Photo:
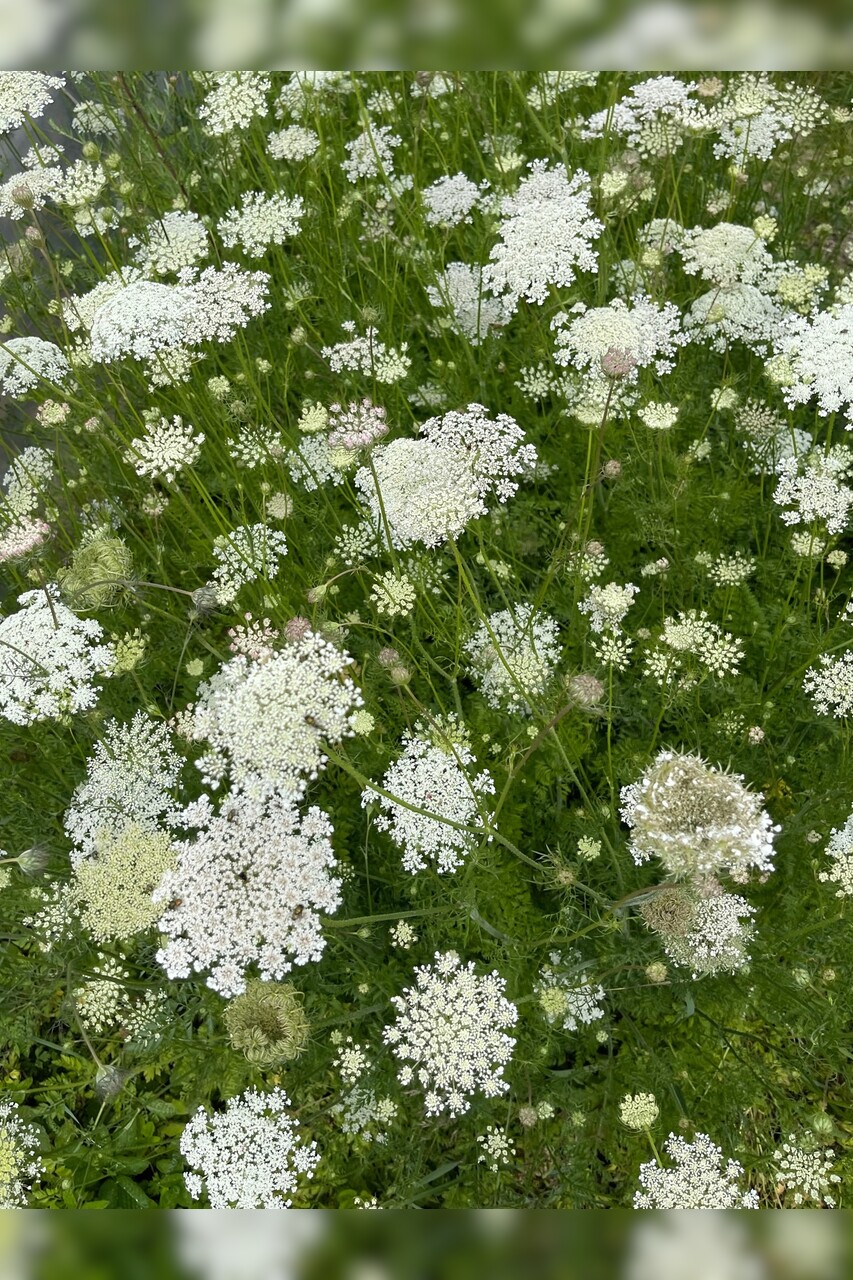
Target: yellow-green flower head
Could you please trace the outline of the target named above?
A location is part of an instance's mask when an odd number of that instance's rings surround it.
[[[69,607],[80,610],[91,609],[113,603],[120,593],[124,584],[133,575],[133,563],[131,553],[123,541],[108,530],[101,529],[87,539],[73,553],[71,565],[58,573],[57,577],[62,594]]]
[[[76,877],[81,899],[81,916],[84,924],[99,941],[129,938],[154,926],[163,908],[153,903],[151,896],[165,871],[175,867],[176,855],[168,833],[144,828],[135,822],[117,833],[104,833],[96,842],[94,854],[79,861],[76,867]]]
[[[309,1026],[302,1007],[301,995],[292,985],[256,980],[248,981],[246,991],[231,1002],[224,1013],[224,1019],[233,1049],[244,1053],[248,1061],[255,1066],[268,1068],[298,1057],[304,1049],[309,1033]]]

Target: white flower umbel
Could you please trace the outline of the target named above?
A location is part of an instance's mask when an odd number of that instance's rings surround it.
[[[565,956],[554,950],[549,956],[551,963],[541,969],[538,982],[533,987],[546,1020],[553,1025],[559,1024],[564,1030],[575,1031],[582,1025],[588,1025],[604,1017],[603,1001],[605,997],[603,986],[590,984],[584,978],[578,956],[573,953]]]
[[[430,225],[451,227],[464,223],[472,223],[471,213],[479,205],[484,194],[484,185],[479,187],[459,171],[457,174],[440,178],[424,189],[421,194],[426,207],[425,220]]]
[[[207,268],[196,278],[192,278],[192,269],[180,271],[178,284],[167,284],[144,280],[135,280],[110,293],[94,310],[90,324],[91,356],[96,363],[108,363],[127,357],[143,361],[208,342],[229,342],[239,329],[268,308],[267,291],[269,277],[263,272],[245,272],[233,263],[225,263],[221,269]],[[77,309],[82,323],[87,308],[85,297]]]
[[[777,344],[777,352],[791,363],[792,380],[782,388],[785,399],[792,408],[815,397],[821,414],[827,415],[845,408],[849,411],[853,408],[853,302],[846,302],[827,311],[818,311],[808,317],[791,317]]]
[[[848,523],[853,503],[853,489],[847,482],[853,473],[853,449],[845,445],[835,445],[825,452],[823,447],[811,449],[804,457],[785,457],[779,461],[777,471],[779,482],[773,496],[778,506],[794,508],[780,512],[782,521],[788,525],[823,523],[828,533],[840,533]]]
[[[591,629],[595,632],[600,633],[606,630],[619,630],[623,620],[639,591],[638,587],[630,583],[623,586],[616,583],[611,583],[604,585],[594,584],[590,587],[584,600],[578,604],[579,611],[588,617]]]
[[[368,504],[373,523],[385,542],[389,535],[394,546],[403,549],[419,541],[430,548],[461,533],[470,520],[489,511],[488,501],[506,502],[517,490],[519,481],[532,473],[537,457],[534,446],[526,443],[522,428],[509,415],[499,414],[492,420],[482,404],[472,403],[463,411],[453,411],[420,424],[420,439],[399,439],[374,449],[372,470],[364,466],[355,474],[356,485]]]
[[[666,954],[673,963],[690,970],[694,978],[737,972],[746,968],[751,960],[747,950],[754,934],[754,925],[752,919],[757,912],[742,896],[717,889],[695,898],[691,916],[682,934],[659,932]]]
[[[425,1092],[426,1116],[448,1113],[452,1118],[470,1110],[470,1098],[479,1091],[487,1098],[497,1097],[510,1089],[502,1073],[511,1056],[516,1041],[503,1030],[517,1023],[517,1008],[505,998],[505,982],[496,971],[482,977],[475,973],[473,961],[463,966],[458,953],[435,953],[435,964],[415,967],[416,985],[391,999],[397,1010],[397,1021],[383,1030],[383,1037],[402,1064],[397,1075],[404,1087],[416,1081]]]
[[[143,711],[137,711],[130,723],[107,722],[102,740],[97,743],[87,763],[87,778],[75,789],[64,817],[65,832],[75,847],[72,863],[95,852],[97,841],[104,832],[114,837],[131,823],[153,833],[177,811],[176,793],[183,763],[172,747],[168,726],[151,720]]]
[[[138,475],[173,483],[177,474],[197,461],[205,437],[203,433],[193,435],[194,428],[177,416],[170,421],[163,416],[156,422],[150,422],[144,436],[133,439],[125,456]]]
[[[563,163],[549,169],[547,160],[539,159],[531,162],[515,193],[504,197],[501,203],[500,241],[491,250],[491,261],[483,271],[484,285],[493,293],[506,296],[513,311],[522,297],[533,304],[547,301],[550,285],[566,288],[572,284],[578,271],[595,271],[598,260],[597,253],[591,246],[603,230],[603,225],[592,213],[590,203],[590,177],[582,169],[569,177]]]
[[[657,856],[671,875],[683,878],[698,878],[724,871],[743,881],[751,871],[770,872],[773,868],[773,835],[779,830],[762,807],[763,796],[744,787],[742,775],[723,772],[694,755],[662,750],[637,782],[622,788],[620,814],[631,830],[630,852],[638,866]]]
[[[850,815],[842,827],[832,829],[826,851],[833,864],[830,870],[819,872],[819,881],[837,884],[836,897],[853,896],[853,811]]]
[[[241,208],[232,207],[218,223],[217,227],[223,243],[228,248],[241,247],[249,256],[260,257],[271,244],[280,245],[298,233],[304,212],[304,202],[300,195],[291,199],[280,193],[268,196],[261,192],[249,191],[241,196]]]
[[[381,784],[383,790],[399,799],[391,800],[368,787],[362,794],[362,805],[377,803],[382,811],[375,821],[376,828],[388,832],[392,840],[403,852],[402,864],[405,870],[415,874],[432,862],[440,873],[455,871],[485,837],[483,797],[495,794],[494,782],[486,770],[474,775],[469,768],[475,763],[473,754],[465,744],[430,734],[428,726],[418,722],[415,733],[403,736],[404,752],[385,774]],[[441,819],[447,819],[468,829],[462,830]]]
[[[663,1168],[653,1161],[642,1164],[639,1173],[639,1180],[643,1190],[635,1192],[633,1204],[636,1209],[687,1209],[758,1208],[757,1191],[743,1191],[741,1183],[745,1169],[737,1162],[730,1159],[724,1162],[722,1150],[713,1143],[707,1134],[697,1133],[692,1144],[671,1132],[664,1145],[665,1151],[673,1162],[673,1168]]]
[[[251,1089],[227,1102],[225,1111],[210,1115],[203,1109],[197,1110],[181,1135],[180,1150],[193,1172],[184,1174],[187,1188],[194,1200],[206,1193],[211,1209],[281,1209],[291,1207],[293,1195],[298,1191],[300,1175],[310,1180],[320,1159],[315,1142],[306,1143],[298,1136],[299,1122],[290,1115],[290,1099],[279,1087],[266,1094]]]
[[[38,1132],[35,1127],[24,1122],[19,1113],[18,1104],[10,1099],[4,1099],[0,1104],[0,1209],[11,1209],[25,1206],[32,1182],[40,1178],[43,1171],[43,1163],[36,1153],[40,1144]]]
[[[53,94],[65,85],[64,77],[33,71],[0,71],[0,134],[4,134],[22,127],[28,119],[39,119],[53,99]]]
[[[60,720],[95,706],[100,690],[100,679],[113,672],[113,652],[110,645],[101,643],[104,631],[93,618],[80,618],[62,604],[56,584],[50,583],[43,588],[26,592],[17,598],[21,609],[0,619],[0,715],[17,725],[28,725],[45,719]]]
[[[830,1208],[836,1208],[835,1198],[830,1194],[833,1186],[841,1183],[841,1176],[833,1172],[835,1153],[833,1148],[825,1149],[817,1144],[813,1138],[790,1134],[779,1150],[774,1150],[774,1158],[777,1162],[777,1178],[786,1191],[790,1193],[792,1203],[798,1207],[807,1202]]]
[[[134,258],[136,263],[146,276],[158,276],[176,273],[195,264],[209,255],[209,242],[207,230],[197,214],[187,211],[171,211],[163,214],[160,219],[148,224],[142,239],[130,237],[128,241],[129,247],[135,250]]]
[[[255,118],[264,116],[267,111],[267,96],[271,87],[271,76],[253,72],[226,72],[204,77],[210,88],[198,111],[205,132],[213,136],[224,136],[234,131],[247,129]]]
[[[244,992],[248,966],[256,966],[262,979],[278,980],[296,966],[319,960],[326,944],[321,932],[321,914],[333,914],[341,903],[340,882],[332,873],[337,866],[330,840],[333,828],[326,814],[313,806],[301,818],[288,799],[277,795],[265,801],[238,794],[223,801],[222,809],[194,839],[176,843],[177,865],[165,874],[152,897],[165,908],[158,925],[169,940],[156,957],[170,978],[187,978],[193,972],[208,972],[207,985],[227,998]]]
[[[53,343],[37,337],[22,337],[5,340],[0,334],[0,394],[19,398],[25,396],[42,381],[61,385],[69,372],[68,362],[60,348]]]
[[[345,341],[329,347],[323,347],[321,353],[333,372],[351,371],[370,375],[377,383],[392,384],[404,379],[411,366],[411,358],[407,355],[408,343],[402,342],[399,349],[390,347],[378,340],[378,330],[372,326],[368,327],[363,336],[357,335],[355,323],[347,320],[341,326],[349,336]]]
[[[287,541],[284,533],[265,524],[260,523],[249,526],[241,526],[214,539],[213,554],[218,563],[213,580],[218,602],[222,605],[230,604],[243,586],[260,578],[273,579],[279,572],[281,560],[287,555]]]
[[[371,178],[383,175],[389,179],[393,177],[394,151],[403,142],[400,136],[392,133],[389,125],[379,125],[367,120],[367,127],[357,137],[346,144],[348,158],[340,164],[349,182],[355,183],[364,178]]]
[[[680,315],[676,306],[668,302],[660,305],[639,294],[629,304],[617,297],[606,306],[587,309],[583,304],[578,304],[568,313],[559,311],[549,326],[555,333],[555,363],[575,369],[589,369],[597,376],[604,376],[601,371],[601,360],[612,348],[629,356],[633,366],[626,375],[630,381],[637,381],[637,368],[651,366],[660,374],[670,372],[677,349],[684,341],[680,328]]]
[[[821,655],[819,659],[820,666],[811,668],[806,672],[803,688],[812,698],[816,710],[821,714],[844,718],[853,714],[853,650],[848,650],[836,658],[828,654]]]
[[[700,128],[704,117],[703,106],[693,96],[698,85],[693,81],[684,82],[673,76],[659,75],[635,83],[625,96],[611,107],[593,114],[581,129],[580,136],[585,139],[601,137],[605,133],[622,137],[628,147],[644,156],[666,155],[681,144],[686,136]]]
[[[487,334],[490,328],[505,325],[510,318],[511,309],[505,299],[483,296],[482,269],[460,262],[451,262],[436,278],[435,284],[427,286],[426,293],[432,305],[449,313],[446,320],[439,321],[456,331],[474,346],[478,346]]]
[[[750,227],[725,222],[721,222],[711,228],[695,227],[686,231],[679,247],[685,272],[700,275],[704,279],[726,289],[738,283],[757,285],[772,267],[772,260],[761,237]]]
[[[561,654],[557,621],[541,612],[534,617],[532,604],[518,605],[513,613],[506,609],[492,614],[466,643],[464,648],[478,677],[481,691],[491,707],[529,714],[531,702],[542,696],[552,678]]]
[[[301,640],[294,641],[262,661],[253,662],[239,654],[199,688],[199,700],[192,712],[190,734],[197,741],[207,740],[211,749],[198,763],[209,786],[215,787],[220,779],[228,774],[233,784],[263,794],[277,791],[296,798],[325,765],[324,742],[336,744],[352,734],[350,715],[364,704],[360,692],[344,673],[353,660],[329,642],[308,631]]]

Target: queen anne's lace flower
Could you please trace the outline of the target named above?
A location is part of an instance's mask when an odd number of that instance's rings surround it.
[[[505,983],[496,971],[482,977],[475,974],[473,961],[464,966],[456,952],[436,953],[435,964],[415,967],[416,985],[391,999],[398,1012],[396,1023],[384,1029],[383,1038],[403,1064],[397,1074],[404,1087],[416,1080],[425,1093],[426,1115],[437,1115],[446,1110],[452,1118],[470,1110],[470,1097],[479,1090],[489,1099],[508,1091],[509,1085],[503,1078],[503,1069],[509,1061],[516,1041],[505,1033],[504,1028],[516,1024],[517,1008],[504,997]]]
[[[825,1149],[819,1146],[811,1139],[789,1134],[787,1141],[783,1142],[781,1148],[774,1151],[774,1158],[777,1162],[777,1175],[782,1186],[790,1193],[793,1204],[798,1207],[808,1201],[820,1206],[835,1208],[836,1202],[830,1191],[833,1185],[841,1183],[841,1176],[833,1172],[835,1152],[832,1148]]]
[[[689,274],[700,274],[702,278],[724,288],[730,288],[736,284],[758,284],[772,266],[772,260],[761,237],[750,227],[725,222],[721,222],[710,228],[695,227],[686,231],[679,247],[685,272]]]
[[[16,397],[24,396],[43,380],[61,385],[70,370],[63,352],[53,343],[37,337],[19,337],[4,341],[0,337],[0,393]]]
[[[38,119],[52,100],[54,92],[62,88],[65,82],[62,77],[34,71],[1,71],[0,76],[0,135],[20,128],[27,118]]]
[[[85,323],[86,310],[92,311],[90,322],[91,355],[94,361],[107,363],[129,356],[139,360],[152,360],[160,354],[180,351],[209,341],[220,342],[228,341],[255,316],[267,309],[268,276],[263,272],[245,272],[231,262],[220,268],[208,268],[192,281],[183,270],[178,284],[166,284],[139,279],[117,288],[111,288],[109,295],[95,300],[95,307],[77,306],[78,323]]]
[[[792,408],[816,396],[820,413],[827,415],[842,409],[853,410],[853,303],[848,302],[826,311],[817,311],[809,317],[792,317],[776,343],[777,353],[791,363],[792,379],[782,388],[786,401]]]
[[[193,436],[194,427],[177,416],[170,421],[162,417],[156,422],[150,422],[144,437],[137,437],[132,440],[126,456],[138,475],[164,480],[168,483],[174,482],[177,473],[194,464],[200,455],[201,446],[205,438],[203,432]]]
[[[304,202],[300,196],[291,199],[280,193],[268,196],[261,192],[249,191],[241,196],[241,208],[232,207],[218,223],[218,229],[224,245],[229,248],[240,246],[249,256],[260,257],[271,244],[279,245],[298,233],[301,220],[304,215]]]
[[[196,1111],[179,1140],[181,1152],[193,1172],[184,1174],[187,1188],[193,1199],[199,1199],[205,1191],[212,1209],[278,1209],[290,1207],[301,1176],[311,1179],[320,1157],[315,1142],[306,1143],[298,1136],[299,1122],[290,1115],[290,1099],[279,1087],[266,1094],[251,1089],[227,1102],[225,1111],[209,1115],[203,1108]]]
[[[558,1024],[565,1030],[576,1031],[580,1025],[588,1025],[604,1017],[603,1001],[605,997],[604,987],[586,981],[575,954],[563,956],[555,950],[549,956],[551,963],[544,966],[534,987],[534,991],[546,1020],[553,1025]]]
[[[470,520],[489,511],[485,500],[495,497],[504,502],[517,491],[519,480],[532,472],[536,459],[535,448],[524,442],[524,432],[510,416],[501,413],[492,421],[483,405],[472,403],[462,412],[453,411],[420,424],[421,439],[400,439],[378,447],[373,454],[373,469],[361,468],[356,475],[356,484],[368,503],[373,522],[385,541],[389,534],[394,547],[405,548],[418,541],[430,547],[460,534]]]
[[[25,1206],[32,1182],[38,1179],[43,1171],[43,1164],[37,1153],[39,1145],[39,1136],[35,1127],[24,1122],[19,1112],[17,1103],[5,1098],[0,1104],[0,1209],[10,1209]]]
[[[403,853],[403,868],[412,873],[422,870],[432,861],[439,872],[455,871],[485,837],[482,797],[494,794],[494,783],[487,770],[471,776],[469,767],[474,764],[473,754],[465,743],[452,741],[450,735],[430,734],[427,726],[418,722],[416,733],[403,736],[404,753],[386,772],[381,784],[382,789],[398,799],[391,800],[368,787],[362,794],[362,805],[377,803],[382,811],[375,821],[376,828],[387,832]]]
[[[685,82],[668,75],[658,75],[633,84],[628,93],[612,107],[593,114],[581,130],[581,137],[588,139],[600,137],[605,131],[623,137],[627,146],[643,155],[665,154],[681,144],[686,134],[698,130],[704,124],[704,110],[693,96],[698,86],[694,81]]]
[[[794,507],[779,514],[786,525],[807,524],[821,522],[829,533],[840,533],[848,523],[853,502],[853,489],[847,482],[853,473],[853,450],[845,445],[835,445],[825,452],[822,447],[812,449],[803,457],[790,456],[781,458],[777,466],[779,482],[773,496],[779,506]]]
[[[837,884],[836,897],[853,897],[853,811],[843,826],[832,829],[826,852],[833,864],[830,870],[820,872],[818,878],[823,882],[829,882]]]
[[[145,275],[156,276],[176,273],[195,264],[209,254],[209,244],[207,230],[197,214],[187,211],[170,211],[163,214],[161,218],[149,224],[142,239],[130,237],[128,243],[130,248],[135,250],[135,262]]]
[[[393,384],[405,377],[411,365],[411,358],[407,355],[408,343],[403,342],[399,349],[387,346],[378,340],[378,330],[370,325],[363,336],[356,335],[354,322],[348,321],[341,326],[349,336],[346,340],[333,346],[322,348],[322,355],[333,372],[352,371],[369,375],[381,384]]]
[[[208,740],[211,750],[197,763],[212,787],[227,774],[235,786],[252,791],[297,796],[303,792],[308,778],[315,778],[325,764],[323,741],[336,744],[352,733],[350,717],[363,703],[362,696],[344,672],[353,659],[310,631],[262,661],[251,662],[241,654],[222,666],[219,672],[202,685],[188,727],[193,740]]]
[[[621,818],[632,830],[630,850],[638,866],[657,856],[674,877],[697,878],[726,871],[743,881],[751,870],[772,871],[773,835],[779,830],[762,807],[763,795],[749,791],[743,784],[743,776],[718,770],[697,756],[662,750],[638,781],[621,789]]]
[[[164,907],[158,927],[170,939],[156,956],[170,978],[208,971],[207,985],[227,997],[245,991],[247,967],[255,964],[262,979],[281,979],[293,966],[319,960],[325,946],[320,927],[322,913],[333,914],[340,904],[340,881],[331,874],[337,866],[330,840],[333,831],[327,815],[315,806],[300,818],[289,799],[276,794],[266,801],[241,794],[224,800],[222,809],[193,840],[176,843],[177,866],[165,872],[153,899]]]
[[[555,620],[541,613],[534,617],[532,605],[524,604],[517,607],[514,613],[504,610],[492,614],[466,643],[464,647],[478,676],[481,690],[488,703],[495,708],[529,713],[531,700],[535,700],[544,693],[560,657],[558,626]]]
[[[251,72],[227,72],[205,77],[212,86],[199,109],[199,115],[206,133],[215,136],[222,136],[237,130],[246,130],[255,118],[266,114],[267,107],[266,102],[271,85],[271,78],[267,74]]]
[[[491,298],[483,295],[482,270],[460,262],[451,262],[437,278],[435,285],[427,286],[426,293],[433,306],[450,312],[447,323],[474,346],[478,346],[491,328],[507,324],[512,310],[504,298]]]
[[[550,284],[565,288],[573,283],[577,271],[594,271],[597,265],[597,253],[590,245],[602,233],[603,225],[590,211],[590,176],[582,170],[569,177],[563,163],[549,169],[547,160],[535,160],[528,165],[530,172],[521,181],[516,193],[505,197],[501,204],[500,240],[491,251],[491,261],[483,271],[484,285],[496,294],[505,294],[514,310],[520,298],[540,304],[546,301]]]
[[[394,151],[402,142],[401,136],[393,134],[389,125],[378,125],[368,122],[367,128],[357,137],[346,144],[347,160],[343,161],[341,166],[350,183],[356,183],[359,179],[376,177],[383,173],[389,178],[393,175]]]
[[[836,658],[828,654],[820,655],[820,666],[810,668],[807,672],[804,681],[804,689],[812,698],[816,709],[820,714],[831,715],[842,718],[853,715],[853,650],[848,650]]]
[[[281,561],[287,554],[287,541],[284,533],[265,524],[259,523],[249,526],[241,526],[214,539],[213,554],[218,563],[213,580],[218,602],[223,605],[230,603],[235,598],[241,587],[261,577],[274,578],[278,573]]]
[[[663,1146],[673,1163],[673,1168],[660,1167],[655,1160],[640,1165],[639,1180],[643,1190],[635,1192],[634,1207],[638,1209],[689,1209],[758,1208],[757,1191],[743,1191],[741,1183],[745,1171],[739,1163],[730,1159],[724,1162],[722,1152],[705,1133],[697,1133],[692,1144],[681,1137],[671,1133]]]
[[[602,359],[613,349],[630,357],[631,366],[626,375],[630,381],[637,381],[637,368],[652,365],[660,375],[671,370],[676,349],[684,341],[680,330],[680,314],[673,303],[657,304],[639,294],[630,305],[620,299],[614,299],[606,306],[587,309],[583,304],[578,304],[568,314],[561,311],[553,318],[550,328],[556,332],[555,363],[577,369],[588,369],[597,377],[607,376],[602,371]]]
[[[113,653],[110,645],[101,643],[104,631],[94,619],[78,617],[61,602],[56,585],[51,583],[40,589],[29,591],[18,597],[21,609],[0,619],[0,715],[17,725],[28,725],[44,719],[61,719],[94,706],[98,697],[101,677],[113,673]]]
[[[64,817],[65,832],[75,847],[71,864],[95,853],[97,843],[104,834],[116,835],[127,825],[132,824],[147,832],[157,831],[163,821],[169,822],[178,811],[177,790],[183,762],[173,749],[168,727],[151,719],[143,711],[137,711],[130,723],[107,722],[102,740],[97,743],[87,763],[87,777],[76,788]]]
[[[449,227],[472,222],[471,213],[481,201],[483,190],[460,172],[452,176],[443,176],[422,191],[422,198],[426,207],[425,220],[428,224]]]

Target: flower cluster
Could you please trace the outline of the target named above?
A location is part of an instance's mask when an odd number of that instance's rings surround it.
[[[752,870],[772,871],[773,835],[779,830],[762,807],[763,795],[749,791],[743,784],[743,776],[718,770],[697,756],[662,750],[637,782],[621,789],[621,818],[631,829],[631,853],[638,866],[657,856],[671,875],[681,879],[700,878],[726,872],[742,882]]]
[[[253,1088],[227,1102],[224,1111],[209,1115],[203,1108],[197,1111],[184,1129],[179,1148],[192,1172],[185,1173],[185,1181],[191,1196],[197,1200],[205,1193],[211,1209],[278,1209],[290,1207],[299,1185],[299,1177],[312,1178],[320,1157],[315,1142],[306,1143],[298,1136],[299,1122],[290,1115],[290,1099],[279,1087],[264,1095]]]
[[[368,788],[362,794],[362,805],[377,802],[382,811],[375,822],[377,828],[388,832],[392,840],[403,852],[402,867],[411,873],[423,870],[431,861],[441,873],[457,870],[485,837],[485,822],[490,816],[483,812],[483,797],[494,794],[494,783],[488,771],[471,774],[474,756],[464,741],[459,741],[457,728],[451,725],[450,734],[456,734],[456,741],[448,734],[430,733],[427,726],[418,722],[415,733],[403,736],[404,752],[385,774],[381,786],[387,796]]]
[[[260,523],[250,526],[240,526],[226,535],[221,535],[214,540],[213,554],[218,563],[212,580],[218,601],[222,606],[231,603],[243,586],[260,578],[273,579],[279,571],[281,561],[287,554],[287,539],[282,531],[273,529],[265,524]]]
[[[207,985],[225,996],[237,995],[246,989],[246,969],[254,964],[263,979],[280,979],[296,964],[300,966],[319,959],[325,946],[321,931],[321,913],[333,914],[341,903],[340,882],[332,873],[337,865],[331,845],[332,826],[326,814],[312,806],[301,818],[286,797],[274,796],[265,801],[242,795],[225,798],[221,810],[194,839],[176,843],[177,866],[165,873],[153,897],[162,909],[158,928],[170,940],[157,952],[157,959],[171,978],[208,971]]]
[[[68,361],[61,350],[53,343],[38,337],[18,337],[4,341],[0,340],[0,394],[21,398],[25,396],[43,380],[52,383],[62,385],[69,372]]]
[[[87,777],[75,790],[64,816],[65,832],[75,848],[72,864],[94,855],[104,834],[114,840],[129,826],[150,833],[157,832],[163,822],[170,823],[178,811],[176,794],[183,762],[173,748],[168,727],[151,719],[143,711],[137,711],[129,723],[109,722],[87,763]]]
[[[517,491],[519,480],[529,475],[536,463],[536,450],[525,442],[524,432],[511,416],[500,414],[492,420],[483,405],[472,403],[463,412],[453,411],[420,424],[420,439],[399,439],[375,449],[371,468],[363,467],[356,473],[356,484],[369,508],[373,524],[397,549],[422,541],[428,548],[459,535],[471,519],[488,513],[487,500],[496,498],[504,503]]]
[[[542,968],[534,990],[545,1018],[552,1025],[559,1024],[564,1030],[575,1031],[582,1025],[588,1025],[605,1017],[602,1002],[605,996],[604,988],[584,980],[577,956],[573,954],[564,956],[557,952],[550,952],[550,963]]]
[[[778,506],[794,508],[780,512],[782,521],[788,525],[820,523],[831,533],[839,533],[847,526],[853,506],[853,488],[845,482],[853,476],[853,449],[845,445],[834,445],[827,451],[813,448],[802,457],[782,457],[777,466],[779,481],[773,497]]]
[[[465,650],[479,679],[480,689],[491,707],[529,714],[532,702],[544,694],[552,678],[561,654],[558,638],[558,622],[543,613],[534,614],[533,605],[521,604],[514,613],[504,609],[491,615],[465,644]]]
[[[724,1160],[722,1152],[705,1133],[697,1133],[692,1143],[671,1133],[663,1146],[673,1163],[671,1168],[662,1167],[655,1160],[640,1165],[639,1178],[642,1189],[634,1193],[634,1207],[638,1209],[687,1209],[758,1208],[757,1191],[743,1191],[741,1181],[744,1176],[744,1168],[733,1159]]]
[[[226,248],[241,247],[248,256],[260,257],[271,244],[280,245],[298,233],[301,220],[305,213],[304,202],[301,195],[291,199],[280,193],[270,196],[260,192],[251,191],[242,194],[240,210],[233,206],[218,224],[218,231]]]
[[[390,347],[378,340],[378,330],[373,326],[368,326],[363,336],[357,335],[355,323],[347,320],[341,326],[349,336],[343,342],[322,348],[322,355],[333,372],[351,371],[369,375],[378,383],[389,385],[397,382],[405,377],[411,366],[411,358],[407,355],[408,343],[402,342],[399,349]]]
[[[830,870],[820,872],[818,878],[823,882],[829,882],[837,884],[836,897],[853,896],[853,811],[850,815],[842,827],[832,829],[826,851],[833,864]]]
[[[208,256],[209,240],[205,226],[197,214],[187,211],[168,211],[159,219],[148,225],[142,238],[130,237],[128,241],[129,247],[135,250],[135,263],[145,276],[154,277],[179,273]]]
[[[37,1153],[40,1143],[36,1128],[25,1122],[20,1114],[17,1103],[5,1098],[0,1104],[0,1209],[11,1209],[25,1206],[32,1182],[42,1176],[43,1164]],[[6,75],[0,77],[0,96],[3,89],[2,82]]]
[[[493,247],[483,277],[485,286],[496,294],[506,295],[513,310],[521,298],[538,305],[547,301],[549,286],[569,287],[579,271],[594,271],[597,265],[597,253],[591,246],[603,231],[603,225],[591,212],[589,175],[581,170],[570,177],[562,163],[549,168],[547,160],[533,160],[528,167],[530,172],[523,177],[515,194],[504,197],[501,203],[500,241]]]
[[[126,456],[138,475],[163,480],[170,484],[174,482],[177,473],[193,465],[200,455],[201,446],[205,438],[203,433],[193,434],[194,428],[176,415],[171,422],[165,417],[149,422],[145,435],[132,440]]]
[[[818,667],[809,668],[804,679],[803,688],[812,698],[816,710],[821,714],[843,718],[853,714],[853,649],[846,651],[836,658],[828,654],[821,654]]]
[[[450,262],[436,278],[434,285],[427,286],[427,296],[434,307],[443,309],[449,315],[438,322],[442,325],[446,324],[464,337],[473,346],[479,346],[491,328],[503,326],[508,322],[512,310],[504,297],[493,298],[485,296],[481,269],[459,262]]]
[[[796,1134],[791,1134],[774,1153],[774,1158],[777,1162],[777,1176],[784,1189],[792,1194],[793,1204],[798,1207],[809,1201],[819,1206],[836,1207],[836,1201],[830,1193],[833,1185],[841,1183],[841,1176],[833,1172],[835,1152],[832,1148],[824,1149],[817,1146],[813,1140],[798,1138]]]
[[[254,662],[239,654],[200,687],[198,701],[189,718],[188,732],[195,741],[208,741],[209,751],[197,762],[209,786],[215,787],[228,775],[233,787],[261,794],[278,792],[295,797],[302,794],[308,778],[315,778],[325,764],[324,741],[335,745],[352,732],[349,721],[353,712],[364,704],[353,682],[343,674],[352,661],[348,655],[310,631],[262,661]]]
[[[397,1073],[404,1087],[416,1080],[424,1091],[427,1117],[447,1111],[452,1118],[470,1109],[470,1097],[479,1090],[487,1098],[495,1098],[509,1089],[502,1072],[509,1061],[516,1041],[503,1030],[517,1022],[517,1009],[504,995],[505,983],[496,971],[482,977],[476,974],[473,961],[464,966],[456,952],[436,953],[434,964],[415,967],[416,985],[391,999],[397,1010],[397,1021],[384,1029],[383,1037],[403,1064]]]
[[[689,687],[692,677],[683,673],[683,655],[693,656],[708,671],[719,678],[738,672],[743,653],[743,641],[725,632],[708,618],[706,611],[693,609],[678,614],[676,618],[666,617],[657,645],[645,654],[646,673],[662,685],[678,677],[683,688]]]
[[[17,725],[27,725],[45,719],[59,720],[95,706],[99,694],[101,678],[113,673],[113,654],[110,646],[102,642],[103,630],[94,619],[80,618],[62,603],[56,585],[50,582],[44,588],[26,592],[18,597],[19,610],[0,619],[0,715]]]

